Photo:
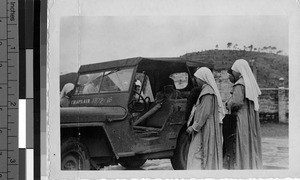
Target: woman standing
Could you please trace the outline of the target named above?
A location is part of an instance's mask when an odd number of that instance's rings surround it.
[[[221,97],[212,73],[208,68],[204,67],[198,69],[194,75],[198,84],[202,89],[197,101],[195,113],[194,118],[194,122],[187,129],[187,133],[191,134],[192,138],[191,143],[189,149],[187,161],[187,169],[222,169],[222,141],[220,124],[224,116],[224,110]]]
[[[258,111],[259,107],[258,101],[258,97],[261,93],[255,78],[253,74],[247,61],[243,59],[238,59],[240,60],[236,60],[232,67],[232,75],[234,78],[234,82],[232,96],[226,104],[226,108],[234,114],[235,114],[237,118],[237,122],[235,144],[235,155],[230,161],[230,167],[233,167],[235,169],[261,169],[262,167],[261,137],[259,117]]]

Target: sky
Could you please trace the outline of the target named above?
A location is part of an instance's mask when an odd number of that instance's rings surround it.
[[[83,16],[70,16],[61,18],[60,29],[60,73],[63,74],[71,72],[78,72],[80,65],[134,57],[177,57],[192,52],[204,50],[214,49],[218,43],[219,49],[226,49],[228,41],[238,45],[239,48],[243,49],[244,45],[248,46],[252,44],[255,47],[274,46],[279,50],[288,53],[289,36],[288,19],[286,16],[95,16],[91,17]]]

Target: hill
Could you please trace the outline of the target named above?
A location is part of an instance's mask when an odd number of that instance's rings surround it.
[[[196,52],[188,53],[180,57],[194,60],[205,61],[213,61],[215,65],[215,70],[223,70],[227,69],[231,67],[235,60],[240,59],[244,59],[248,61],[254,59],[256,64],[257,70],[257,76],[259,87],[264,88],[278,87],[278,81],[282,76],[285,80],[285,87],[288,87],[288,56],[279,55],[271,53],[259,52],[252,52],[241,50],[206,50],[208,51]]]

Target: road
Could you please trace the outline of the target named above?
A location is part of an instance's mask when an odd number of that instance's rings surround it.
[[[283,138],[279,137],[281,138],[262,138],[262,143],[263,161],[264,169],[288,169],[288,138]],[[173,170],[172,166],[171,165],[170,160],[166,159],[163,159],[159,160],[149,160],[138,170]],[[126,170],[125,168],[120,165],[115,165],[117,166],[113,166],[105,167],[100,170]]]
[[[262,141],[263,162],[265,170],[266,169],[288,169],[289,161],[288,163],[289,158],[288,155],[289,151],[288,144],[288,138],[263,138]]]

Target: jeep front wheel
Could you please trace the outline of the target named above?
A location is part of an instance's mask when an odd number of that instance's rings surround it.
[[[61,149],[61,169],[64,170],[90,170],[90,165],[89,154],[86,147],[75,138],[70,138],[62,144]]]
[[[121,160],[119,163],[124,167],[127,169],[137,169],[141,167],[146,161],[146,159],[130,158],[126,158],[128,159]]]
[[[171,163],[174,170],[184,170],[186,169],[187,159],[188,150],[189,150],[190,141],[188,137],[187,133],[183,132],[181,133],[180,133],[178,138],[177,141],[177,146],[174,152],[174,154],[172,158],[171,159]]]

